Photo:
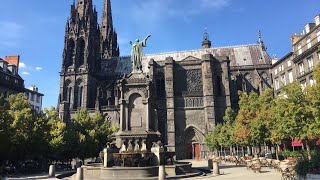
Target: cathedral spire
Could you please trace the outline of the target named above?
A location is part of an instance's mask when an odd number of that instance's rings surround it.
[[[88,16],[88,12],[92,10],[92,0],[78,0],[77,3],[77,9],[80,20],[81,19],[86,16]]]
[[[111,1],[109,0],[104,0],[104,5],[102,14],[101,33],[101,58],[108,58],[112,57],[119,56],[119,54],[117,50],[118,43],[117,40],[117,34],[114,29],[113,26],[112,14],[111,5]]]
[[[110,29],[113,30],[113,24],[112,17],[111,4],[110,0],[104,0],[104,5],[102,15],[102,22],[101,26],[104,32],[102,35],[102,36],[107,35],[107,34]],[[106,38],[108,37],[103,37]]]

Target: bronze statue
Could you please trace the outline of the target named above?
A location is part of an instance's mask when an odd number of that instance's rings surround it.
[[[132,46],[131,59],[133,67],[133,71],[142,71],[142,63],[143,51],[143,47],[146,47],[147,41],[151,36],[152,35],[148,35],[144,40],[140,42],[138,38],[134,44],[130,41],[130,43]]]

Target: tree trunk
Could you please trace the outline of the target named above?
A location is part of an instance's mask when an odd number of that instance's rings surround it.
[[[242,145],[242,157],[245,157],[244,147]]]
[[[301,143],[302,145],[302,150],[305,150],[305,147],[303,142]]]
[[[236,151],[238,157],[239,155],[239,148],[237,144],[236,146]]]
[[[308,160],[311,160],[312,156],[311,158],[311,152],[308,140],[305,141],[308,157]]]
[[[261,144],[259,142],[259,150],[258,148],[259,152],[258,150],[259,158],[261,156],[262,152]]]
[[[252,156],[255,157],[256,153],[256,147],[254,146],[251,147],[252,151]]]
[[[279,146],[280,145],[276,145],[276,150],[275,148],[276,156],[277,160],[279,160],[278,152]]]

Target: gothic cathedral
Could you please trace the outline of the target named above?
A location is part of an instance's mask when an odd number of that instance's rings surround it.
[[[223,122],[224,113],[227,107],[238,109],[238,90],[249,92],[254,91],[258,93],[271,86],[271,79],[269,70],[271,66],[271,59],[267,52],[260,33],[256,44],[212,48],[209,36],[206,32],[203,37],[202,48],[196,50],[144,55],[142,68],[152,83],[151,91],[153,95],[152,102],[156,114],[155,118],[162,141],[169,151],[175,151],[177,159],[202,158],[207,154],[207,148],[204,141],[205,135],[215,127],[216,123]],[[132,70],[131,58],[127,56],[120,56],[119,46],[117,42],[117,34],[113,26],[110,0],[104,0],[101,24],[98,24],[98,14],[91,0],[79,0],[71,6],[71,14],[66,23],[62,67],[60,75],[60,91],[58,107],[60,118],[67,123],[72,119],[79,108],[86,108],[90,114],[100,111],[108,123],[120,123],[120,109],[119,102],[121,98],[118,84],[123,77],[130,74]]]

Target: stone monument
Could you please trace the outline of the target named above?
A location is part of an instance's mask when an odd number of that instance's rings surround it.
[[[143,47],[146,47],[146,43],[150,35],[142,41],[137,40],[133,45],[131,41],[132,49],[132,58],[133,70],[129,75],[125,75],[122,79],[117,82],[117,88],[120,94],[119,102],[120,108],[120,124],[119,131],[114,134],[115,142],[108,144],[100,154],[104,163],[96,164],[94,163],[77,170],[76,179],[86,178],[83,179],[137,179],[154,178],[159,177],[161,180],[166,178],[167,171],[174,176],[177,174],[183,174],[192,173],[191,167],[191,163],[186,163],[171,165],[166,169],[165,151],[160,139],[161,134],[158,130],[158,119],[153,91],[154,85],[148,74],[142,71],[142,65]],[[149,64],[151,66],[154,61],[152,59]]]
[[[120,107],[120,128],[119,132],[115,134],[117,147],[121,148],[120,152],[136,152],[141,151],[146,152],[146,151],[150,152],[153,142],[157,142],[160,138],[160,134],[157,125],[158,120],[155,114],[154,101],[152,93],[153,83],[149,78],[149,77],[146,73],[142,72],[142,65],[143,47],[146,47],[146,43],[150,35],[140,42],[137,38],[136,43],[129,42],[132,46],[132,55],[131,59],[133,64],[133,68],[132,73],[123,77],[118,83],[118,89],[121,91],[119,103]]]

